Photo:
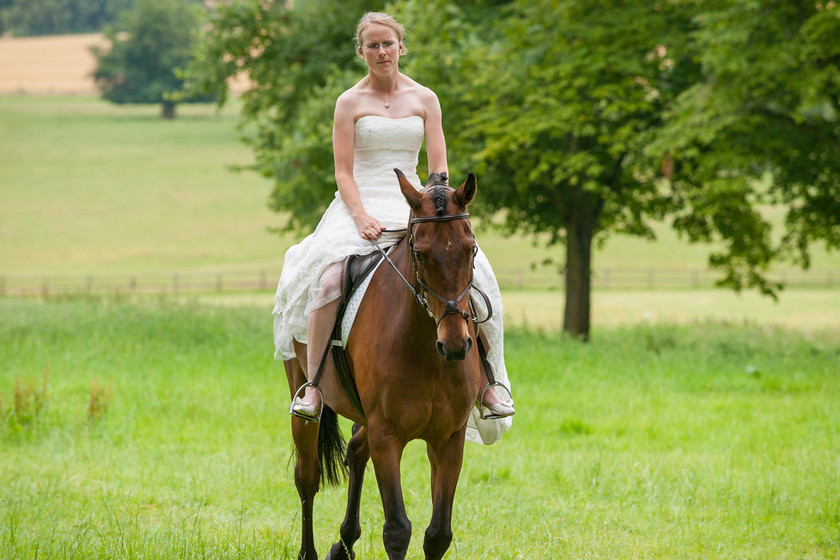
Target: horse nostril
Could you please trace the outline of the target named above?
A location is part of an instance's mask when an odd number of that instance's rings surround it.
[[[467,339],[466,346],[466,350],[465,355],[469,353],[473,345],[473,341],[472,337],[468,337]]]
[[[436,343],[436,347],[438,352],[445,360],[450,361],[451,357],[442,342],[438,341]]]

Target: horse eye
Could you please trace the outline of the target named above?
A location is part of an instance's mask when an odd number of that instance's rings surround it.
[[[419,253],[421,252],[415,250],[414,252],[413,250],[414,257],[417,262],[421,264],[424,262],[422,253]]]

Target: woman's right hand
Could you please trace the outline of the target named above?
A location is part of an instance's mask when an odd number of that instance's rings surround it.
[[[383,229],[377,220],[368,214],[364,213],[353,217],[358,232],[361,238],[369,240],[375,240],[380,236]]]

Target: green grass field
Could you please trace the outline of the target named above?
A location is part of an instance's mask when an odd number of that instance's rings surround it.
[[[512,430],[494,447],[469,444],[456,502],[452,559],[662,558],[831,559],[840,551],[840,399],[838,336],[752,326],[708,324],[607,329],[588,346],[552,333],[538,334],[516,329],[507,334],[507,355],[519,411]],[[266,313],[247,307],[206,306],[163,299],[137,304],[107,300],[0,301],[0,480],[0,558],[293,559],[298,543],[298,501],[293,485],[285,383],[280,365],[272,360]],[[428,469],[422,444],[414,443],[407,450],[403,471],[407,508],[415,527],[409,557],[421,557],[422,532],[429,518]],[[335,537],[343,512],[344,489],[331,487],[318,495],[315,532],[322,556]],[[385,558],[381,545],[381,508],[372,475],[366,485],[360,558]]]

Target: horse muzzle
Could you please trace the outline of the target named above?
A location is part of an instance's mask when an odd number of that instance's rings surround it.
[[[473,339],[468,335],[461,344],[446,344],[439,339],[436,343],[436,347],[439,353],[447,362],[457,360],[464,360],[471,349],[473,344]]]

